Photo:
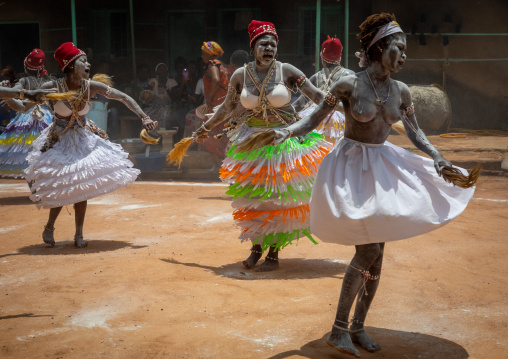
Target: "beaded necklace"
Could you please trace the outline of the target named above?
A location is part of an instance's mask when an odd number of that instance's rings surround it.
[[[381,104],[385,104],[388,100],[390,95],[391,83],[390,78],[388,81],[388,93],[386,98],[384,99],[386,100],[380,100],[375,87],[371,79],[367,70],[366,69],[366,73],[370,83],[374,91],[376,97],[376,101]]]

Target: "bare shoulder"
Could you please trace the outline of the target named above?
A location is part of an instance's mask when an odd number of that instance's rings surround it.
[[[402,103],[402,106],[406,107],[411,105],[412,101],[411,94],[408,86],[404,83],[400,81],[394,80],[396,84],[400,91]]]
[[[351,93],[358,79],[358,74],[354,73],[342,76],[339,80],[334,83],[330,89],[331,94],[337,97],[342,97],[346,96]]]
[[[285,73],[289,73],[293,75],[296,75],[302,73],[302,71],[297,68],[293,65],[289,63],[282,63],[282,68]]]
[[[343,72],[343,76],[351,75],[355,74],[355,72],[349,69],[345,68],[344,68]]]

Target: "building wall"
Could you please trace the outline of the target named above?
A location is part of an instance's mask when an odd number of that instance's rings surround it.
[[[410,33],[407,37],[409,59],[402,71],[392,77],[410,84],[436,84],[444,86],[452,104],[453,116],[451,126],[478,129],[508,129],[508,90],[504,83],[508,73],[508,61],[488,61],[488,59],[508,58],[508,36],[478,36],[487,33],[508,34],[508,2],[504,0],[433,0],[414,2],[400,0],[350,1],[348,64],[353,71],[360,71],[354,54],[359,44],[356,37],[360,23],[370,14],[384,11],[394,13],[405,32]],[[292,63],[310,75],[313,70],[313,56],[301,52],[301,8],[315,6],[315,0],[278,1],[188,0],[156,0],[148,1],[134,0],[135,55],[136,63],[147,63],[153,70],[158,62],[171,63],[175,57],[183,54],[190,59],[198,58],[202,41],[223,39],[226,63],[233,51],[239,48],[249,51],[247,30],[225,33],[225,29],[231,29],[225,15],[228,9],[252,8],[260,20],[275,22],[279,36],[279,60]],[[94,70],[100,68],[102,63],[109,62],[117,84],[127,83],[133,76],[133,63],[130,29],[129,0],[75,0],[78,46],[87,51]],[[54,50],[63,42],[72,40],[71,25],[71,1],[27,0],[22,2],[7,0],[0,5],[0,24],[15,21],[34,21],[40,24],[40,46],[47,54],[46,66],[51,73],[59,73],[58,65],[52,58]],[[98,50],[97,46],[111,46],[111,34],[100,17],[111,12],[123,12],[125,19],[122,32],[124,55],[116,57]],[[202,13],[202,24],[171,26],[171,16],[188,16],[193,13]],[[345,0],[322,0],[322,6],[343,11]],[[13,33],[11,38],[27,53],[32,49]],[[336,20],[339,33],[344,26],[344,18],[341,14]],[[448,46],[444,47],[442,33],[452,33],[448,38]],[[331,34],[322,29],[321,38]],[[452,60],[447,63],[442,60],[447,57]],[[19,58],[18,70],[23,59]],[[432,34],[421,37],[420,33]]]

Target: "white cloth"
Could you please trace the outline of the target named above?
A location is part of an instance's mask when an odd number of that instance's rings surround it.
[[[314,185],[310,204],[311,216],[311,232],[323,241],[349,245],[356,245],[392,241],[413,237],[437,229],[456,217],[464,210],[474,193],[474,188],[464,189],[446,182],[436,174],[433,160],[419,156],[387,142],[383,144],[368,144],[358,142],[342,137],[321,164]]]
[[[200,78],[197,83],[196,85],[195,92],[196,95],[201,95],[203,96],[203,100],[202,104],[204,104],[206,103],[205,94],[205,89],[203,79],[204,78]]]
[[[151,78],[149,84],[150,82],[150,86],[152,86],[152,92],[153,92],[155,96],[162,97],[168,97],[166,92],[162,93],[159,93],[159,86],[158,79],[156,78]],[[174,79],[168,78],[166,82],[165,90],[170,90],[174,87],[177,86],[177,82]]]
[[[61,139],[51,148],[44,152],[39,151],[47,140],[47,136],[52,126],[46,128],[33,144],[33,150],[27,158],[29,165],[25,172],[27,182],[33,182],[31,200],[36,202],[38,208],[53,208],[81,202],[113,191],[135,181],[140,171],[131,167],[134,165],[128,159],[128,154],[119,145],[106,140],[79,126],[69,129],[65,134],[62,126],[56,125]]]
[[[315,130],[317,132],[327,137],[331,138],[336,139],[343,136],[345,127],[345,115],[339,111],[333,111],[325,118]],[[299,112],[299,117],[303,118],[309,115],[314,111],[317,106],[316,104],[312,103],[309,107]]]

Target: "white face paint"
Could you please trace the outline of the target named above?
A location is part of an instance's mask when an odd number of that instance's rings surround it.
[[[74,61],[73,68],[73,72],[78,76],[83,79],[88,79],[90,76],[90,70],[91,66],[89,62],[88,64],[87,57],[85,56],[80,56]]]
[[[401,70],[405,63],[406,57],[406,39],[404,35],[400,35],[395,37],[388,43],[386,47],[383,51],[381,61],[384,67],[392,73],[396,73]]]
[[[277,51],[277,42],[275,36],[269,34],[265,34],[256,40],[254,46],[253,51],[256,61],[260,65],[268,65],[272,62],[276,55]]]

